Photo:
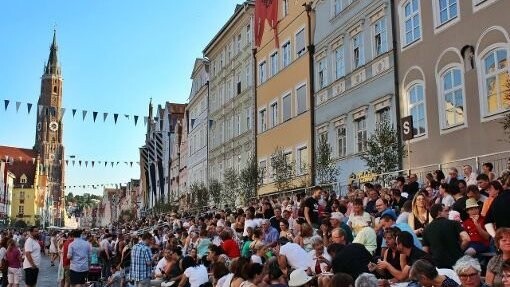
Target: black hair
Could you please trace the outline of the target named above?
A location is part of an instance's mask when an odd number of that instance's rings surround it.
[[[487,167],[489,171],[492,171],[493,169],[493,164],[489,162],[487,162],[482,165]]]
[[[211,268],[213,276],[216,280],[217,280],[226,275],[230,272],[229,271],[225,264],[222,262],[216,262],[212,264]]]
[[[339,272],[341,273],[336,273],[331,279],[330,283],[331,285],[329,286],[342,287],[350,287],[354,286],[354,281],[351,275],[344,273]]]
[[[246,265],[245,264],[243,272],[245,281],[246,280],[254,279],[255,277],[256,276],[262,273],[263,269],[263,265],[262,265],[258,263],[250,263]]]
[[[410,248],[414,247],[414,239],[410,232],[404,231],[403,231],[397,234],[397,240],[398,244],[402,244],[405,248]]]
[[[190,267],[194,267],[198,265],[194,258],[190,257],[191,256],[187,256],[183,258],[182,263],[182,269],[185,270]]]
[[[479,174],[476,178],[477,182],[478,180],[489,181],[489,179],[488,175],[487,175],[483,173]]]
[[[430,214],[433,219],[436,219],[442,211],[444,206],[442,205],[444,204],[436,203],[438,204],[433,204],[430,209]]]

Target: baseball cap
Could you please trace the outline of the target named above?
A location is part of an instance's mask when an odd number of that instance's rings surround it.
[[[397,216],[394,210],[392,209],[388,209],[384,211],[383,211],[381,215],[381,218],[386,217],[388,217],[392,219],[392,220],[396,220],[397,218]]]

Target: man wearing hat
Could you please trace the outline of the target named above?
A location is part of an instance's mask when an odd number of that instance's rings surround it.
[[[380,223],[382,228],[385,230],[391,227],[397,227],[401,232],[406,231],[410,233],[413,237],[414,244],[417,248],[422,249],[422,245],[420,241],[416,235],[413,230],[408,224],[404,222],[396,223],[397,216],[394,210],[392,209],[386,209],[381,215]],[[381,248],[386,248],[386,243],[384,239],[383,239]]]
[[[485,229],[485,218],[480,215],[480,208],[477,201],[473,198],[469,198],[466,202],[466,212],[468,216],[462,223],[463,228],[468,234],[470,238],[469,244],[466,250],[465,249],[465,254],[473,256],[478,253],[482,253],[487,251],[489,247],[489,241],[490,235]]]
[[[340,212],[332,212],[330,217],[330,221],[332,228],[332,229],[339,228],[343,229],[345,236],[345,240],[349,243],[353,241],[353,238],[352,231],[348,225],[344,222],[344,215]]]
[[[290,275],[290,279],[287,286],[292,287],[311,286],[310,282],[312,281],[313,277],[309,276],[306,271],[305,269],[297,269],[293,271],[292,271]]]

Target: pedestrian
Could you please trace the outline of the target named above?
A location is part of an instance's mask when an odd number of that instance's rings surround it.
[[[67,257],[70,261],[70,270],[69,274],[70,279],[70,283],[72,287],[82,287],[86,283],[86,279],[88,275],[89,267],[89,260],[91,252],[91,247],[89,243],[81,238],[81,230],[75,230],[71,233],[74,238],[73,242],[69,244],[68,250]]]
[[[21,252],[13,239],[9,239],[7,244],[8,248],[5,257],[8,268],[8,273],[7,280],[8,278],[9,287],[18,287],[21,281],[22,275],[21,271],[22,261],[22,256]]]
[[[41,247],[39,243],[39,229],[35,226],[29,227],[29,236],[25,241],[24,248],[25,258],[23,262],[23,267],[25,274],[25,282],[27,287],[36,287],[37,283],[39,268],[41,261]]]
[[[144,233],[142,236],[142,240],[133,246],[131,253],[131,262],[129,276],[134,282],[134,287],[150,287],[152,260],[151,250],[149,246],[151,241],[152,237],[149,233]]]

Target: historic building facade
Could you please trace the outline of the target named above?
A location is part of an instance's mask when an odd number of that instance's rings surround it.
[[[508,150],[508,144],[501,140],[504,135],[500,120],[510,107],[509,95],[510,49],[510,23],[507,15],[510,10],[510,2],[502,0],[455,0],[445,1],[401,0],[396,2],[394,9],[397,27],[398,74],[401,116],[413,115],[414,137],[410,144],[412,167],[422,166]],[[496,158],[485,157],[479,161],[497,161]],[[483,163],[473,159],[469,163],[474,165]],[[408,166],[407,159],[403,163]]]
[[[317,1],[316,12],[314,69],[315,93],[315,136],[316,146],[321,136],[326,139],[332,150],[332,157],[336,159],[339,174],[337,180],[344,186],[351,174],[363,171],[366,167],[359,154],[367,150],[366,141],[379,122],[386,119],[396,126],[396,118],[394,70],[394,62],[392,42],[392,24],[390,1],[385,0],[381,1],[362,0],[358,1],[337,0]]]
[[[262,185],[257,193],[261,195],[277,191],[273,181],[271,166],[271,156],[277,148],[282,149],[287,159],[294,164],[294,175],[290,184],[290,188],[299,188],[310,184],[311,179],[312,145],[312,120],[310,90],[312,75],[310,75],[310,62],[308,34],[310,30],[307,10],[309,2],[303,0],[295,1],[279,0],[278,30],[279,46],[275,47],[276,42],[273,31],[269,29],[267,25],[260,45],[256,51],[256,127],[257,131],[256,136],[257,156],[259,164],[265,171]]]
[[[209,125],[208,120],[209,81],[209,64],[208,60],[201,58],[197,58],[191,75],[192,85],[187,107],[186,111],[187,119],[186,126],[187,124],[188,139],[187,180],[190,186],[195,184],[208,186],[207,166],[208,164],[207,152],[208,140],[207,142]]]
[[[252,55],[253,39],[253,21],[254,5],[253,1],[245,1],[242,5],[237,5],[234,13],[204,49],[203,54],[205,58],[209,59],[209,117],[208,148],[209,152],[208,161],[209,179],[222,180],[225,171],[230,168],[238,171],[242,169],[254,148],[253,119],[253,111],[254,91],[252,83],[253,79],[253,59]]]

